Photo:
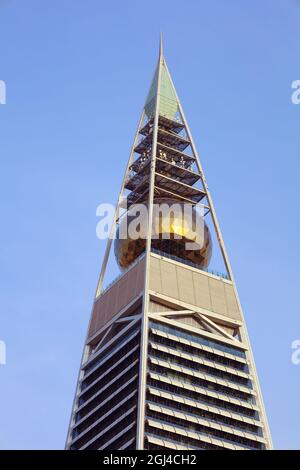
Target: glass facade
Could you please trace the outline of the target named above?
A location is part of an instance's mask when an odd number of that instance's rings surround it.
[[[265,444],[261,424],[258,419],[258,410],[245,353],[242,349],[209,339],[203,335],[187,331],[182,328],[157,321],[150,320],[149,327],[148,369],[147,381],[145,448],[156,448],[153,439],[161,439],[163,443],[169,440],[171,447],[175,445],[198,449],[265,449]]]
[[[103,346],[103,350],[99,349],[95,358],[91,358],[83,368],[83,375],[79,385],[79,390],[72,434],[71,450],[86,449],[90,450],[124,448],[134,448],[136,439],[136,425],[140,340],[140,324],[138,323],[130,329],[123,328],[112,340],[109,346]]]

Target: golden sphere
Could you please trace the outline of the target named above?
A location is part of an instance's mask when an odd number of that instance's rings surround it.
[[[159,251],[179,258],[193,263],[201,268],[206,268],[209,264],[212,253],[212,242],[209,229],[204,219],[192,205],[182,203],[175,199],[166,199],[160,198],[154,200],[152,227],[152,242],[151,247]],[[115,257],[121,270],[125,270],[142,254],[146,247],[146,243],[148,219],[148,207],[146,203],[131,206],[127,213],[127,217],[122,218],[118,227],[114,244]]]

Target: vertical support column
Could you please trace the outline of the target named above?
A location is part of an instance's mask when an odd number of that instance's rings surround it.
[[[119,212],[120,206],[122,199],[125,185],[127,174],[128,176],[128,171],[133,159],[134,149],[136,145],[140,129],[145,115],[145,111],[143,110],[138,126],[130,153],[130,154],[124,175],[118,199],[114,213],[113,221],[111,227],[109,237],[107,243],[103,261],[102,264],[98,282],[95,297],[99,296],[101,292],[104,277],[111,248],[115,226],[117,220],[119,216]]]
[[[233,273],[223,239],[217,217],[212,200],[204,174],[198,154],[189,128],[180,102],[170,74],[166,64],[165,66],[176,95],[179,111],[187,133],[200,175],[201,175],[202,183],[207,195],[207,199],[210,209],[218,241],[223,257],[226,268],[233,286],[234,291],[241,315],[243,321],[243,325],[241,329],[242,340],[248,345],[247,357],[250,363],[253,375],[254,381],[258,396],[258,404],[264,427],[265,435],[268,442],[268,448],[273,449],[272,439],[269,427],[261,390],[257,373],[254,359],[250,341],[239,296],[234,279]]]
[[[225,246],[217,217],[212,200],[204,175],[198,154],[191,134],[185,119],[180,103],[179,102],[179,107],[182,118],[187,130],[187,132],[196,161],[203,183],[207,196],[208,203],[210,208],[219,244],[221,250],[228,274],[232,283],[236,298],[243,321],[243,325],[241,329],[242,339],[248,346],[248,350],[246,354],[251,365],[255,385],[258,397],[258,404],[265,431],[265,436],[268,442],[268,448],[273,449],[272,439],[269,427],[266,413],[263,401],[263,398],[257,373],[254,358],[248,333],[242,307],[239,297],[234,278],[233,273],[227,252]]]
[[[114,212],[114,216],[106,246],[104,258],[102,264],[95,295],[96,299],[100,294],[110,252],[113,239],[113,234],[115,227],[116,222],[119,216],[120,205],[124,191],[126,178],[128,174],[128,171],[133,159],[134,149],[137,143],[139,132],[145,116],[145,111],[143,109],[138,125],[134,140],[129,156],[120,191],[116,207]],[[72,429],[74,422],[74,417],[77,407],[77,400],[79,389],[79,384],[82,377],[82,366],[86,360],[88,356],[89,348],[87,345],[88,334],[90,327],[92,319],[93,307],[92,307],[84,345],[76,387],[76,391],[73,403],[72,408],[67,437],[65,448],[68,450],[71,439],[71,435]]]
[[[137,442],[136,447],[138,451],[144,449],[145,408],[146,383],[147,375],[148,334],[148,322],[149,300],[149,281],[150,261],[151,245],[152,229],[155,176],[157,142],[158,128],[159,112],[161,73],[161,68],[163,61],[162,50],[162,46],[160,42],[160,51],[158,65],[158,73],[156,97],[153,131],[152,148],[150,172],[148,207],[148,221],[146,247],[145,262],[145,276],[143,302],[141,325],[141,340],[140,357],[139,380],[139,395],[138,402],[137,425]]]
[[[69,421],[69,425],[65,445],[65,450],[69,450],[70,448],[71,443],[72,439],[72,431],[75,421],[75,414],[78,407],[79,385],[80,382],[83,377],[83,373],[82,366],[83,364],[87,359],[89,355],[90,347],[85,344],[87,343],[85,343],[82,355],[80,368],[78,373],[76,386],[75,395],[73,401],[70,419]]]

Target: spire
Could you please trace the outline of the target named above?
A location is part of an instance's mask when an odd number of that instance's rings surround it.
[[[178,110],[178,103],[175,89],[170,76],[164,57],[163,49],[162,32],[160,35],[159,54],[159,58],[153,79],[147,97],[145,105],[145,112],[149,120],[154,114],[157,93],[160,95],[159,104],[159,114],[167,117],[173,120]],[[159,67],[160,69],[160,86],[158,90],[158,83]]]
[[[160,39],[159,52],[159,56],[160,60],[163,60],[164,56],[163,55],[163,47],[162,32],[160,34]]]

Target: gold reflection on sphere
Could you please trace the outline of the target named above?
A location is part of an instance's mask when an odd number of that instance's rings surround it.
[[[161,198],[154,201],[152,232],[152,247],[160,252],[169,254],[191,262],[197,265],[201,268],[206,268],[209,264],[212,253],[212,242],[209,229],[204,219],[193,206],[181,203],[174,199],[163,199]],[[145,250],[146,244],[148,216],[147,205],[143,203],[143,211],[140,205],[131,206],[126,217],[122,218],[118,227],[114,244],[115,257],[121,270],[127,269]]]

